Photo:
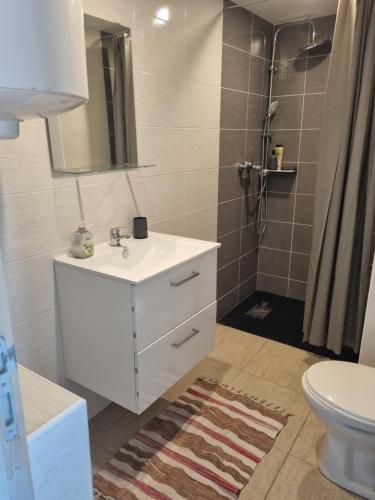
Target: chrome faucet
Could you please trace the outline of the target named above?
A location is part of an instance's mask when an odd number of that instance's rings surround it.
[[[117,226],[116,227],[112,227],[110,230],[110,238],[109,245],[112,246],[118,247],[122,246],[121,243],[121,239],[124,238],[128,239],[131,237],[131,233],[128,232],[127,228],[123,227]]]

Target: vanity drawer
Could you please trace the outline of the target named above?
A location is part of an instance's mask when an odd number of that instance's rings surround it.
[[[133,287],[134,297],[133,327],[136,334],[135,345],[136,352],[140,351],[211,303],[216,299],[216,271],[217,251],[214,250],[155,278],[139,286]]]
[[[214,348],[214,342],[216,319],[216,301],[197,314],[177,327],[172,332],[168,333],[142,351],[135,354],[135,363],[138,373],[136,377],[137,390],[138,394],[137,403],[138,413],[142,412],[192,368],[207,354]]]

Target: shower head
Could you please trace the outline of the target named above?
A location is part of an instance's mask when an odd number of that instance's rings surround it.
[[[299,49],[300,51],[301,52],[310,51],[314,49],[319,47],[331,45],[332,43],[330,38],[324,38],[326,39],[318,40],[314,40],[307,45]]]
[[[279,101],[272,101],[269,106],[268,111],[268,115],[270,119],[276,112],[279,105]]]

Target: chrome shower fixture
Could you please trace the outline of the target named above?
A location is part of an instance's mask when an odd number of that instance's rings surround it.
[[[327,46],[332,44],[332,40],[330,38],[326,38],[319,41],[313,39],[313,41],[307,45],[299,49],[300,52],[310,51],[310,50],[323,46]]]

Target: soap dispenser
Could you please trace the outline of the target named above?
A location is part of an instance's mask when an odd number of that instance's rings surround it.
[[[75,178],[76,189],[81,220],[81,221],[77,230],[73,232],[71,239],[71,251],[73,256],[80,259],[91,257],[94,255],[94,240],[93,233],[86,228],[81,194],[79,180],[77,176]]]
[[[94,242],[93,233],[87,229],[84,221],[82,221],[79,226],[77,230],[73,232],[71,240],[71,250],[74,257],[79,258],[87,258],[93,256],[94,252]]]

